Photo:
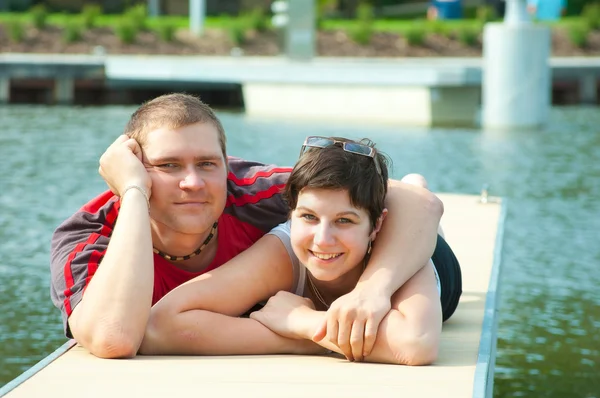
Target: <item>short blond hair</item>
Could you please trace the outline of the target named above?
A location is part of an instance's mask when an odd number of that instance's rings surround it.
[[[211,108],[195,96],[183,93],[174,93],[160,96],[145,103],[134,112],[131,117],[125,128],[125,134],[131,138],[134,138],[144,148],[148,132],[161,128],[165,128],[176,129],[197,123],[212,123],[216,128],[218,132],[218,138],[224,158],[227,159],[226,150],[226,138],[223,126]]]

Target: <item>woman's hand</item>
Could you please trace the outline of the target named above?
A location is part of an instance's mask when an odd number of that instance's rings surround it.
[[[284,337],[295,339],[311,339],[322,318],[315,309],[314,305],[310,299],[301,297],[289,292],[281,291],[271,297],[263,308],[250,314],[250,318],[259,322],[274,332]]]

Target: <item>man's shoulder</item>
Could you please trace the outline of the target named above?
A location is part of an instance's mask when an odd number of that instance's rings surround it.
[[[102,227],[101,234],[107,234],[106,227],[112,227],[117,219],[120,206],[120,202],[118,197],[109,190],[98,195],[86,203],[78,210],[60,224],[55,231],[55,235],[61,235],[65,233],[88,233],[89,228],[94,229]]]
[[[284,167],[271,164],[266,164],[259,162],[245,159],[237,157],[229,156],[228,161],[229,168],[228,179],[231,182],[239,186],[245,186],[252,185],[261,181],[275,180],[278,181],[286,181],[292,170],[292,167]]]
[[[235,217],[240,221],[251,225],[259,229],[264,233],[287,218],[288,208],[281,195],[292,168],[265,164],[234,157],[229,157],[229,169],[227,187],[227,198],[225,212]]]
[[[233,157],[229,157],[229,168],[227,185],[228,191],[228,204],[239,205],[254,203],[276,196],[280,194],[286,183],[292,169],[289,167],[282,167],[275,165],[269,165],[254,161]]]
[[[103,192],[92,199],[82,206],[79,210],[79,212],[94,214],[98,213],[109,208],[113,209],[118,212],[120,202],[118,197],[114,193],[108,190]]]

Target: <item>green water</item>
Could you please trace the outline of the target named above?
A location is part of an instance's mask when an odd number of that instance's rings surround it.
[[[363,126],[341,122],[326,124],[248,118],[241,114],[219,113],[228,132],[229,154],[288,166],[294,162],[303,138],[310,134],[372,138],[394,161],[393,175],[399,177],[408,172],[418,172],[426,175],[434,191],[476,194],[487,182],[492,194],[508,198],[509,206],[505,234],[495,392],[496,397],[600,397],[600,261],[600,115],[599,108],[553,108],[549,125],[544,131],[495,133],[472,130],[415,129]],[[51,304],[49,296],[49,240],[54,228],[65,218],[105,187],[97,173],[98,157],[122,130],[134,107],[111,107],[93,108],[13,106],[0,108],[0,387],[64,343],[59,313]]]

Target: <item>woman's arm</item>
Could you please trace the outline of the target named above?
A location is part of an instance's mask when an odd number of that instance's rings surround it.
[[[290,341],[284,340],[280,337],[253,320],[237,318],[258,302],[266,299],[280,290],[288,290],[292,287],[293,271],[290,258],[280,239],[272,235],[266,235],[251,247],[214,271],[204,274],[174,289],[153,306],[148,324],[140,350],[141,354],[220,354],[271,353],[289,352]]]
[[[263,354],[319,354],[326,351],[317,344],[307,339],[291,339],[280,336],[253,319],[233,317],[203,310],[190,310],[175,315],[166,322],[150,327],[144,338],[139,353],[145,355],[240,355]]]
[[[392,308],[384,318],[380,326],[371,354],[363,358],[360,352],[353,353],[355,360],[360,361],[409,365],[430,365],[437,357],[442,321],[442,314],[439,294],[437,290],[432,264],[424,267],[400,289],[392,296]],[[251,314],[251,318],[255,319],[281,335],[291,338],[300,338],[311,339],[314,332],[326,317],[326,312],[315,311],[313,306],[308,306],[305,299],[286,292],[282,292],[271,298],[264,308]],[[337,344],[324,339],[317,342],[324,348],[344,354]],[[363,338],[359,335],[352,335],[351,340]]]
[[[439,294],[432,264],[428,261],[428,265],[424,267],[392,296],[392,308],[385,318],[380,326],[374,346],[370,355],[365,357],[365,361],[401,364],[406,365],[427,365],[433,363],[437,357],[442,327],[442,312]]]

